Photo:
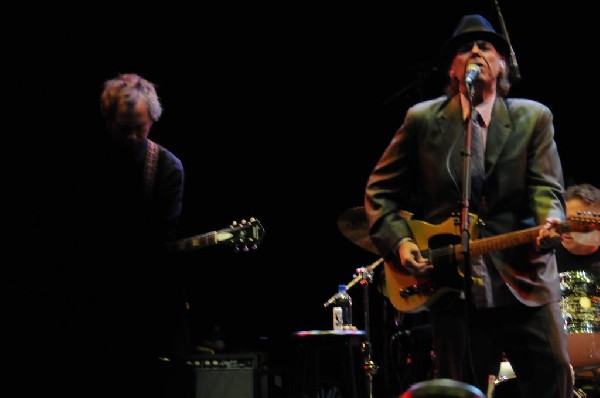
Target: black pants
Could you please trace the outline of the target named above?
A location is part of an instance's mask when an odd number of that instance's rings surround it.
[[[566,339],[560,307],[558,302],[538,307],[530,307],[520,304],[500,308],[472,309],[468,312],[470,328],[466,327],[466,311],[463,299],[449,295],[435,302],[430,310],[431,316],[435,357],[436,377],[459,380],[477,386],[484,394],[488,389],[489,375],[497,375],[503,355],[507,357],[513,367],[522,397],[535,398],[569,398],[573,396],[573,381],[570,370]]]

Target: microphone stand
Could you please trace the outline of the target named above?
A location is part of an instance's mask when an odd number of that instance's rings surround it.
[[[463,256],[464,270],[464,290],[465,308],[466,358],[468,362],[468,369],[473,369],[469,326],[470,324],[470,312],[472,301],[471,291],[472,279],[470,248],[470,229],[471,225],[470,212],[471,178],[471,166],[472,145],[473,105],[474,89],[472,81],[467,84],[467,97],[469,101],[469,113],[465,129],[465,152],[463,152],[464,160],[463,164],[461,226],[461,240]],[[473,371],[471,376],[474,377],[473,384],[478,384]]]
[[[354,279],[346,285],[347,291],[358,282],[363,286],[363,307],[365,327],[365,340],[361,346],[364,361],[363,364],[363,368],[368,378],[368,397],[373,398],[373,377],[377,372],[379,368],[372,360],[372,348],[370,336],[369,299],[369,285],[373,280],[373,272],[376,267],[383,262],[383,258],[380,258],[369,266],[358,268]],[[334,294],[328,301],[324,303],[324,308],[332,304],[334,300]]]
[[[368,397],[373,398],[373,377],[377,372],[379,368],[372,360],[372,348],[370,335],[369,300],[369,284],[373,282],[373,271],[374,267],[362,267],[356,270],[358,275],[354,279],[360,281],[360,283],[363,287],[363,301],[366,338],[362,345],[363,360],[364,358],[363,368],[367,375],[369,383],[368,386],[369,391],[368,393]],[[383,261],[382,258],[373,264],[377,265]]]
[[[511,43],[509,36],[500,7],[499,8],[498,0],[495,0],[496,11],[502,28],[503,33],[509,46],[510,63],[511,67],[509,71],[509,75],[511,76],[513,82],[517,82],[521,80],[521,75],[514,50]]]

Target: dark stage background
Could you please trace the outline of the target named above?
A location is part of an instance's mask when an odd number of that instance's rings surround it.
[[[98,101],[103,81],[119,73],[136,72],[156,83],[164,106],[163,118],[154,126],[151,137],[179,156],[187,171],[182,237],[228,227],[231,222],[256,217],[267,230],[262,243],[256,251],[234,253],[229,246],[214,246],[188,254],[185,262],[194,338],[199,343],[215,324],[221,326],[227,351],[267,351],[273,367],[287,373],[291,332],[299,330],[330,328],[330,312],[322,305],[335,291],[337,284],[351,282],[356,268],[373,264],[379,257],[346,240],[336,224],[343,211],[361,205],[366,178],[412,103],[442,94],[445,73],[436,65],[439,48],[464,13],[482,13],[499,29],[494,1],[463,1],[398,3],[393,7],[356,5],[322,6],[199,6],[195,9],[168,7],[145,13],[132,8],[76,10],[71,18],[56,9],[14,14],[15,27],[4,27],[4,127],[9,205],[7,213],[9,234],[17,239],[18,252],[7,264],[33,273],[62,258],[33,257],[38,239],[75,233],[46,220],[55,200],[66,200],[86,173],[74,164],[75,154],[94,144],[95,132],[102,128]],[[504,1],[500,3],[523,79],[513,87],[512,94],[542,101],[554,111],[557,140],[567,182],[600,184],[594,103],[597,78],[593,33],[598,22],[588,2],[557,3]],[[375,285],[369,287],[371,324],[376,364],[385,362],[383,347],[392,329],[384,318],[385,301]],[[357,285],[350,290],[355,302],[355,325],[364,329],[363,292]],[[383,382],[384,371],[374,378],[379,387]]]

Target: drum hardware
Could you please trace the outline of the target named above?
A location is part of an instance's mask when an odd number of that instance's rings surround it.
[[[413,317],[419,317],[425,313],[410,314],[409,322],[391,336],[389,346],[393,356],[393,360],[390,369],[394,370],[394,374],[399,387],[403,392],[412,385],[416,383],[436,378],[435,375],[435,354],[433,348],[431,328],[430,323],[423,323],[422,319]]]

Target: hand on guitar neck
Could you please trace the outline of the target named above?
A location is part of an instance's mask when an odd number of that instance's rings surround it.
[[[561,227],[563,222],[557,218],[547,218],[545,224],[539,228],[539,233],[535,240],[536,249],[539,251],[545,251],[553,249],[557,247],[560,243],[560,239],[561,235],[559,231],[564,230],[565,227]]]

